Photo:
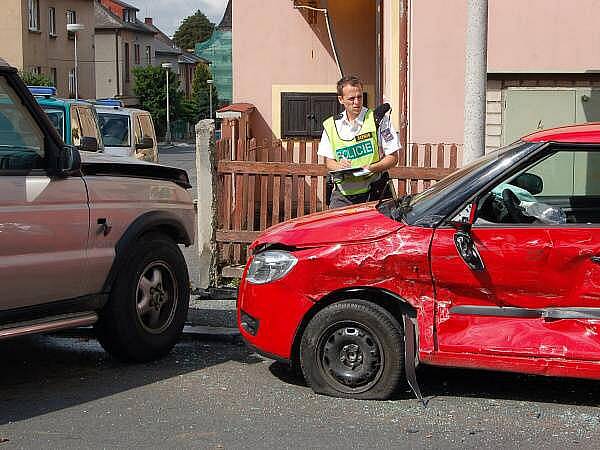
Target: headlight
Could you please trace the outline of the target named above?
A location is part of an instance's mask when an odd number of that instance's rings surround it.
[[[252,261],[249,267],[246,278],[248,282],[255,284],[264,284],[274,281],[283,277],[292,269],[297,262],[297,258],[289,252],[278,250],[265,251],[256,255]]]

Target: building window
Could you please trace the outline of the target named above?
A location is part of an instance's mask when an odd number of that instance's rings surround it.
[[[130,54],[129,45],[128,43],[124,43],[124,81],[129,83],[130,79]]]
[[[52,81],[54,87],[57,87],[57,78],[58,80],[57,72],[57,68],[54,67],[50,69],[50,77]]]
[[[134,64],[139,65],[141,61],[140,52],[140,45],[138,44],[134,44]]]
[[[53,37],[57,36],[56,31],[56,12],[54,7],[50,7],[48,10],[48,19],[49,27],[48,31],[50,36]]]
[[[124,9],[123,12],[123,19],[125,22],[134,23],[136,22],[136,14],[135,10],[131,9]]]
[[[66,12],[66,16],[67,24],[73,24],[77,23],[77,16],[75,11],[71,10],[67,10]],[[68,38],[72,40],[73,38],[74,40],[74,33],[72,32],[68,32]]]
[[[146,63],[147,65],[151,65],[152,63],[152,55],[151,46],[146,46],[145,51]]]
[[[28,0],[29,25],[29,30],[35,31],[39,31],[39,0]]]
[[[68,85],[69,97],[74,99],[75,95],[75,69],[73,68],[69,70],[68,81]]]

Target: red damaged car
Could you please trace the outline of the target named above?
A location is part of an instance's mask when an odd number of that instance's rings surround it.
[[[416,364],[510,371],[546,375],[600,379],[600,124],[587,124],[537,132],[472,163],[419,194],[310,215],[274,226],[257,238],[240,287],[238,302],[238,325],[247,343],[263,354],[298,365],[313,391],[327,395],[368,399],[387,399],[406,381],[419,396],[415,373]]]

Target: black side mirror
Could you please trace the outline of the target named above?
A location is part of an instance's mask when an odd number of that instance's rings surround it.
[[[154,140],[150,137],[145,136],[147,137],[143,137],[142,142],[135,145],[136,150],[150,149],[154,147]]]
[[[59,151],[57,165],[58,171],[60,175],[64,176],[68,176],[75,173],[79,172],[81,168],[81,156],[79,152],[75,147],[69,146],[65,146]]]
[[[87,136],[83,136],[81,139],[80,144],[78,148],[83,151],[93,152],[97,152],[98,150],[98,142],[96,138],[94,137]]]

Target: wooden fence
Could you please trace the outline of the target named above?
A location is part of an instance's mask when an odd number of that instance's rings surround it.
[[[218,249],[218,263],[223,277],[240,277],[247,257],[247,247],[262,230],[286,220],[327,209],[324,199],[327,170],[321,157],[317,155],[319,141],[269,141],[258,145],[254,140],[246,142],[238,141],[233,148],[231,140],[223,139],[216,143],[218,218],[216,237]],[[458,149],[456,144],[411,144],[408,150],[401,151],[398,165],[390,170],[390,177],[396,180],[397,194],[416,193],[428,188],[431,184],[453,172],[457,167]]]

